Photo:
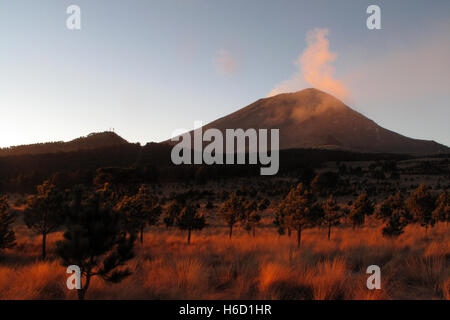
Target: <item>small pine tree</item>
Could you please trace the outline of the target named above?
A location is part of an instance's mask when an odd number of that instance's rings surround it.
[[[282,226],[287,226],[297,231],[297,247],[300,248],[302,230],[307,227],[315,225],[319,219],[321,211],[318,205],[315,204],[315,199],[311,191],[304,187],[302,182],[295,187],[291,189],[281,205],[283,216]]]
[[[146,186],[142,185],[136,195],[130,197],[126,195],[116,206],[117,210],[122,213],[123,221],[126,230],[131,233],[139,232],[139,238],[142,245],[143,243],[143,238],[144,230],[147,225],[151,226],[157,223],[161,214],[162,210],[161,206],[159,204],[159,198],[155,195],[151,194]]]
[[[433,215],[433,211],[435,208],[435,200],[429,191],[428,187],[421,183],[406,201],[406,206],[413,216],[415,220],[422,226],[425,227],[425,231],[426,235],[429,226],[433,227],[436,221]]]
[[[176,220],[177,226],[182,230],[188,230],[187,243],[190,244],[191,242],[191,234],[192,230],[200,230],[204,228],[206,224],[204,216],[197,211],[197,207],[195,205],[187,204],[181,211]]]
[[[383,236],[388,237],[394,238],[399,236],[404,232],[404,228],[407,224],[404,214],[400,210],[396,209],[392,214],[387,221],[387,223],[383,229],[382,228],[382,232]]]
[[[289,228],[286,217],[287,216],[286,211],[286,207],[284,201],[281,201],[276,208],[275,213],[275,218],[273,222],[276,227],[277,227],[277,231],[279,235],[284,235],[285,233],[285,229]]]
[[[436,207],[434,211],[433,212],[433,216],[436,221],[445,222],[448,224],[450,220],[450,197],[446,191],[443,191],[439,196],[436,201]]]
[[[181,211],[181,207],[179,203],[176,201],[172,201],[167,207],[165,210],[165,215],[163,219],[164,224],[165,224],[167,229],[175,224],[176,217],[178,216]]]
[[[384,221],[385,220],[392,216],[392,213],[394,209],[404,207],[404,202],[400,192],[399,192],[395,195],[389,195],[389,197],[382,201],[378,207],[375,211],[375,214],[376,218]]]
[[[233,226],[240,220],[244,212],[243,202],[242,199],[237,197],[235,193],[231,193],[228,200],[224,202],[220,210],[220,214],[228,226],[229,228],[229,237],[231,240],[233,230]]]
[[[387,237],[397,237],[402,234],[404,229],[408,223],[409,217],[407,211],[405,207],[404,200],[400,192],[395,195],[391,195],[380,204],[376,211],[376,217],[387,223],[382,230],[382,234]]]
[[[328,240],[330,240],[331,234],[331,228],[334,226],[339,225],[341,216],[341,209],[334,198],[333,199],[333,195],[331,195],[329,199],[325,202],[323,203],[322,207],[324,215],[323,216],[323,220],[324,224],[328,227]]]
[[[252,231],[253,237],[256,237],[256,228],[259,223],[261,219],[261,217],[258,212],[258,206],[256,202],[254,201],[246,201],[243,206],[243,211],[244,213],[242,218],[242,222],[244,225],[244,229],[248,231],[248,232]]]
[[[65,194],[48,181],[45,182],[37,187],[37,195],[32,195],[27,198],[27,206],[24,215],[24,221],[28,228],[41,235],[42,235],[42,259],[46,259],[46,238],[48,234],[55,231],[64,221],[64,214],[67,209]]]
[[[92,278],[98,276],[107,281],[115,283],[119,282],[132,273],[127,269],[118,269],[126,264],[126,262],[134,257],[133,250],[135,238],[133,235],[129,236],[121,230],[120,219],[119,215],[115,212],[107,205],[102,205],[98,194],[94,194],[85,201],[81,201],[81,197],[77,197],[70,210],[67,221],[67,229],[64,234],[63,240],[57,242],[57,248],[56,253],[62,260],[64,266],[75,265],[80,268],[82,277],[82,288],[78,290],[78,299],[83,300],[88,289]]]
[[[368,198],[367,193],[362,193],[362,194],[358,196],[358,197],[352,205],[350,209],[349,216],[349,218],[353,226],[353,228],[362,226],[364,224],[366,215],[370,215],[374,212],[374,207],[372,203]]]
[[[9,204],[6,196],[0,196],[0,250],[13,248],[15,245],[15,234],[11,227],[11,226],[14,221],[12,216],[10,210]]]

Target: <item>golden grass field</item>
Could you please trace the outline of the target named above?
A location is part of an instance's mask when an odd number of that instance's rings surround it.
[[[440,222],[425,235],[424,228],[416,225],[408,226],[404,234],[395,240],[383,238],[380,231],[381,226],[369,226],[354,230],[350,227],[334,228],[330,242],[326,237],[326,229],[309,229],[303,232],[301,250],[296,248],[295,233],[291,237],[278,235],[274,228],[260,228],[255,238],[238,229],[231,240],[227,237],[225,228],[211,227],[199,232],[194,232],[191,245],[186,245],[186,234],[174,229],[154,228],[147,230],[143,247],[137,242],[136,257],[127,264],[134,273],[120,284],[111,284],[95,277],[87,294],[86,299],[446,299],[450,299],[450,226]],[[15,249],[3,251],[0,263],[0,299],[77,299],[76,292],[67,289],[65,269],[53,254],[55,243],[63,235],[59,232],[50,235],[48,244],[49,258],[45,261],[39,260],[41,240],[23,227],[16,231],[19,243]],[[366,267],[373,264],[379,265],[381,269],[381,290],[368,290],[366,286]]]

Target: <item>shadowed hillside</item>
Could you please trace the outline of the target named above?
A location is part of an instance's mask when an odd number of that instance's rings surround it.
[[[68,152],[95,149],[105,147],[116,146],[129,143],[127,141],[115,133],[108,131],[104,132],[96,133],[92,133],[85,137],[81,137],[68,142],[63,142],[63,141],[33,144],[16,146],[0,149],[0,156],[7,156],[41,154],[47,154],[63,152]]]

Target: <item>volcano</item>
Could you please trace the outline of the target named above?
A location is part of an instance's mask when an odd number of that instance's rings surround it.
[[[413,139],[399,134],[379,126],[373,121],[344,104],[343,102],[329,94],[313,88],[309,88],[298,92],[281,94],[271,97],[261,99],[231,114],[205,125],[202,129],[217,128],[224,133],[226,129],[280,129],[280,149],[309,148],[332,149],[374,153],[430,154],[450,153],[450,149],[446,146],[432,141]]]

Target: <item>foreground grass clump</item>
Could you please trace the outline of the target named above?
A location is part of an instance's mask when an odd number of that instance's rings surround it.
[[[382,237],[380,227],[366,227],[354,230],[350,227],[337,227],[331,240],[327,240],[327,229],[306,229],[301,249],[297,249],[296,237],[279,236],[274,228],[262,228],[255,239],[244,230],[237,230],[231,239],[227,236],[228,229],[217,227],[203,230],[197,235],[191,245],[186,244],[186,235],[180,231],[153,228],[152,233],[146,233],[144,243],[136,248],[136,257],[127,264],[133,274],[118,285],[107,283],[94,278],[86,298],[91,299],[450,299],[450,227],[441,222],[428,231],[426,237],[419,226],[411,225],[395,240]],[[0,299],[76,299],[76,292],[67,290],[65,268],[50,249],[47,261],[39,261],[40,238],[21,233],[18,237],[16,250],[6,250],[0,261]],[[366,267],[373,264],[380,265],[382,274],[382,289],[371,291],[366,288]],[[54,233],[49,240],[50,248],[54,248],[54,242],[61,239],[62,233]]]

